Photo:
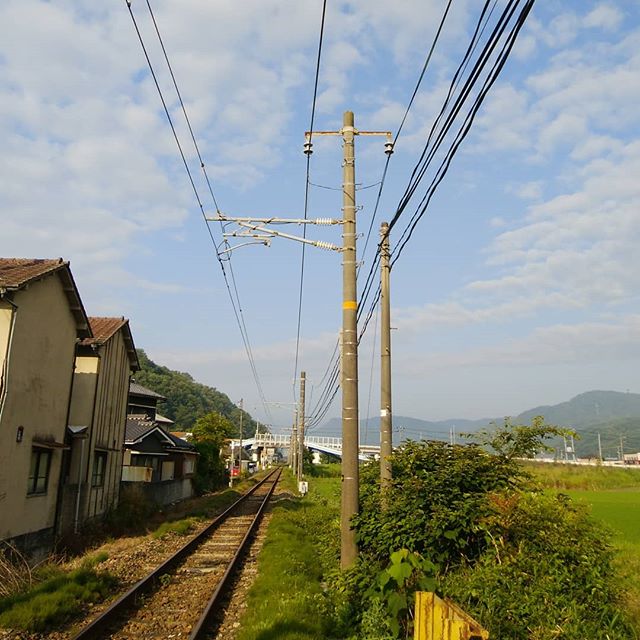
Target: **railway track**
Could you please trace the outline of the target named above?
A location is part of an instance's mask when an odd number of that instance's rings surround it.
[[[201,532],[119,598],[100,615],[73,636],[73,640],[131,639],[142,640],[168,639],[193,640],[205,638],[219,612],[221,599],[229,588],[232,576],[242,560],[280,476],[281,469],[276,469],[215,519]]]

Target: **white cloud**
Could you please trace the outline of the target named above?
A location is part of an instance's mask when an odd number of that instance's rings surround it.
[[[609,4],[600,4],[591,11],[584,19],[584,26],[590,28],[601,28],[610,31],[616,30],[620,25],[623,19],[623,14],[615,7]]]
[[[506,366],[524,368],[538,365],[551,366],[565,364],[586,364],[636,360],[640,357],[640,316],[630,314],[610,323],[598,322],[555,325],[536,329],[524,337],[511,339],[497,344],[454,352],[432,353],[427,357],[416,358],[407,363],[407,374],[422,375],[433,369]]]

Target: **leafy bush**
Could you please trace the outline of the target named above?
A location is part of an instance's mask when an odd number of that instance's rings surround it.
[[[193,482],[194,490],[198,496],[221,487],[226,483],[227,479],[224,463],[220,456],[220,450],[218,444],[211,442],[206,441],[194,443],[199,456],[196,466]]]
[[[446,565],[477,556],[483,551],[487,543],[483,532],[478,529],[478,522],[491,511],[485,499],[488,493],[517,486],[522,474],[520,467],[509,459],[490,455],[478,446],[454,446],[441,442],[409,442],[401,449],[396,451],[391,457],[393,480],[387,496],[381,496],[379,485],[379,466],[371,462],[361,470],[361,510],[354,520],[361,550],[365,556],[386,563],[394,550],[405,548],[417,552],[435,563]]]
[[[437,442],[409,443],[392,454],[393,481],[385,495],[380,495],[378,464],[370,464],[362,470],[361,511],[354,520],[361,551],[360,562],[343,581],[348,586],[343,589],[360,632],[374,620],[386,620],[379,637],[408,637],[411,624],[410,597],[416,585],[407,568],[399,569],[395,550],[405,549],[402,554],[437,566],[437,592],[450,596],[501,640],[595,640],[636,638],[621,606],[620,594],[612,566],[613,553],[608,544],[608,534],[566,496],[553,497],[534,491],[531,479],[509,453],[491,454],[476,445],[458,446]],[[384,597],[371,598],[372,592],[358,586],[375,570],[380,572],[376,588]],[[535,443],[519,428],[513,440],[502,434],[499,441],[506,446]],[[544,431],[544,424],[536,424],[538,438]],[[395,578],[406,578],[407,582],[394,584]]]
[[[636,637],[629,623],[620,611],[620,591],[617,578],[612,570],[613,553],[606,542],[609,533],[589,518],[583,506],[574,504],[565,495],[551,496],[536,493],[518,492],[509,496],[497,495],[489,497],[495,512],[483,525],[493,543],[475,563],[468,563],[443,577],[440,589],[485,623],[494,638],[520,640],[561,638],[569,640],[601,640]]]

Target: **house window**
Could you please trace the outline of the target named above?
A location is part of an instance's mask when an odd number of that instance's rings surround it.
[[[103,486],[104,482],[104,478],[107,459],[107,452],[95,452],[93,467],[92,478],[92,486],[96,487]]]
[[[27,492],[27,495],[46,494],[47,490],[50,467],[51,459],[51,451],[47,449],[33,448],[32,450]]]

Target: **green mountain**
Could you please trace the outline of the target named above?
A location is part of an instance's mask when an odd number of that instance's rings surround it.
[[[640,394],[596,390],[583,393],[565,402],[556,405],[540,406],[527,410],[512,418],[513,424],[530,424],[533,417],[542,415],[548,423],[574,429],[579,437],[575,443],[577,457],[598,456],[598,433],[600,434],[603,456],[616,459],[622,442],[623,451],[628,453],[640,451]],[[473,420],[455,419],[432,421],[402,416],[394,416],[394,441],[398,442],[406,438],[421,439],[449,440],[453,430],[458,434],[487,427],[491,422],[501,424],[504,417]],[[368,420],[361,420],[361,440],[368,444],[377,444],[379,440],[379,418],[375,417]],[[334,417],[322,427],[323,434],[340,435],[342,422]],[[562,441],[550,443],[562,450]]]
[[[541,406],[525,411],[513,419],[521,424],[529,424],[531,419],[537,415],[543,415],[547,422],[576,429],[584,429],[598,424],[602,425],[619,418],[634,417],[640,417],[640,394],[626,393],[611,391],[591,391],[581,394],[566,402],[551,406]]]
[[[137,349],[141,370],[134,375],[136,382],[164,396],[167,400],[160,404],[159,412],[175,422],[175,430],[189,431],[197,419],[210,412],[217,412],[229,419],[236,427],[236,436],[239,432],[241,411],[225,394],[212,387],[196,382],[190,374],[172,370],[151,361],[143,350]],[[242,426],[243,436],[250,437],[255,433],[256,421],[244,410],[242,416]]]

